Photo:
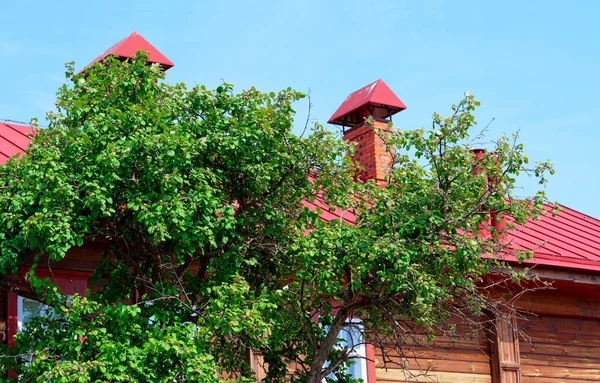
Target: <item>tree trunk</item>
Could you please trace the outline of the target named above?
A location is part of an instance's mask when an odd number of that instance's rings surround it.
[[[343,329],[348,315],[349,309],[345,307],[340,308],[333,321],[323,342],[319,345],[308,375],[307,383],[320,383],[325,376],[322,376],[323,371],[323,367],[329,356],[335,344],[339,334]]]

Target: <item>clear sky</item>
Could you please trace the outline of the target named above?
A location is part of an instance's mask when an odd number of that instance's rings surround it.
[[[0,0],[0,118],[27,121],[33,116],[42,119],[46,111],[53,107],[56,91],[63,81],[64,62],[75,61],[80,69],[110,46],[136,30],[176,64],[168,73],[167,80],[217,86],[223,79],[241,89],[254,85],[265,92],[290,86],[301,91],[311,90],[313,105],[311,117],[324,124],[349,93],[379,78],[383,79],[408,107],[393,119],[397,128],[411,129],[429,125],[432,112],[447,114],[451,104],[459,100],[467,89],[483,103],[476,117],[482,127],[495,117],[490,129],[490,138],[519,130],[531,159],[551,159],[557,169],[546,190],[551,199],[600,219],[600,155],[600,130],[596,125],[600,108],[600,1],[399,1],[312,0],[294,1],[197,1],[113,0],[88,2],[64,0]],[[523,179],[523,189],[516,194],[527,195],[536,189],[536,185]],[[306,117],[307,103],[298,103],[298,126]]]

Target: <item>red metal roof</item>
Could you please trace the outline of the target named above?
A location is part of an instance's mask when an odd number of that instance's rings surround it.
[[[8,123],[0,122],[0,165],[4,164],[9,158],[18,154],[23,154],[30,143],[32,137],[35,133],[34,129],[30,126],[17,125],[12,123]]]
[[[522,228],[511,233],[512,245],[517,248],[534,250],[534,258],[525,263],[548,266],[593,271],[600,271],[600,220],[561,205],[556,217],[552,215],[553,206],[545,205],[546,214],[542,216],[540,220],[530,222]]]
[[[382,117],[388,114],[394,114],[406,109],[405,105],[394,93],[383,80],[380,79],[354,92],[349,95],[328,121],[328,123],[347,126],[352,126],[362,122],[352,116],[353,112],[357,111],[361,108],[370,106],[381,110],[385,113]],[[374,113],[370,113],[377,117]]]
[[[534,258],[526,262],[526,264],[587,271],[600,272],[600,220],[561,205],[556,217],[552,215],[552,206],[545,205],[546,213],[540,220],[529,222],[523,227],[510,233],[509,240],[515,248],[534,250]],[[8,158],[18,154],[23,154],[36,131],[32,127],[3,122],[0,122],[0,165],[5,163]],[[321,209],[321,218],[326,221],[342,220],[350,224],[354,223],[356,218],[352,212],[338,209],[331,211],[323,200],[321,195],[317,195],[314,202],[303,201],[304,206],[312,210]],[[508,257],[509,261],[515,259]]]
[[[151,44],[139,34],[134,32],[128,36],[109,48],[103,53],[91,62],[88,66],[89,66],[96,62],[100,62],[108,56],[112,54],[118,56],[122,59],[135,58],[137,51],[142,50],[148,52],[149,62],[152,63],[159,63],[163,69],[167,70],[175,65]]]

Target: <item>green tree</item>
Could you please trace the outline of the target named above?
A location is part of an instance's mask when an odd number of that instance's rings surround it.
[[[66,78],[73,80],[58,91],[57,112],[48,114],[49,128],[39,130],[23,158],[13,159],[0,168],[0,281],[5,288],[52,306],[51,314],[37,319],[16,337],[16,347],[2,350],[2,371],[13,370],[25,381],[82,382],[214,382],[220,380],[254,381],[246,351],[259,350],[269,366],[267,381],[290,380],[313,383],[336,376],[338,381],[352,381],[344,370],[359,357],[339,337],[340,332],[352,326],[362,341],[380,344],[382,339],[401,345],[408,333],[399,331],[399,323],[409,321],[431,332],[435,327],[446,328],[451,314],[478,316],[498,305],[479,288],[483,276],[493,272],[520,277],[499,259],[482,259],[481,254],[502,254],[506,245],[503,234],[488,226],[490,211],[511,216],[515,225],[541,213],[543,191],[528,199],[512,199],[516,175],[529,169],[522,145],[501,137],[490,155],[475,158],[470,148],[469,132],[475,124],[472,112],[478,103],[469,94],[454,108],[454,115],[444,119],[435,113],[431,130],[397,131],[386,137],[395,159],[385,187],[354,181],[356,169],[349,157],[353,149],[317,124],[306,138],[293,135],[293,103],[304,96],[290,89],[268,95],[253,88],[236,94],[228,83],[213,90],[164,82],[164,73],[141,53],[134,60],[122,62],[112,57],[76,76],[69,64]],[[50,281],[34,276],[41,259],[62,260],[70,249],[94,242],[106,248],[92,279],[103,283],[97,294],[66,299]],[[314,201],[317,195],[330,207],[354,215],[355,222],[320,220],[320,209],[310,210],[303,201]],[[531,170],[545,183],[544,174],[552,168],[543,162]],[[21,281],[15,276],[20,265],[33,265]],[[142,298],[136,305],[122,304],[136,293]]]

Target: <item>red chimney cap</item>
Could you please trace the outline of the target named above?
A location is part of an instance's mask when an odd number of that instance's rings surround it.
[[[157,63],[166,71],[175,65],[136,31],[129,35],[109,48],[89,64],[89,66],[96,62],[100,62],[110,55],[116,55],[122,60],[135,58],[138,51],[141,50],[148,52],[149,63]]]
[[[365,117],[372,115],[376,118],[387,118],[407,108],[405,105],[392,91],[383,80],[380,79],[350,94],[329,120],[328,123],[338,125],[354,127],[363,123]]]

